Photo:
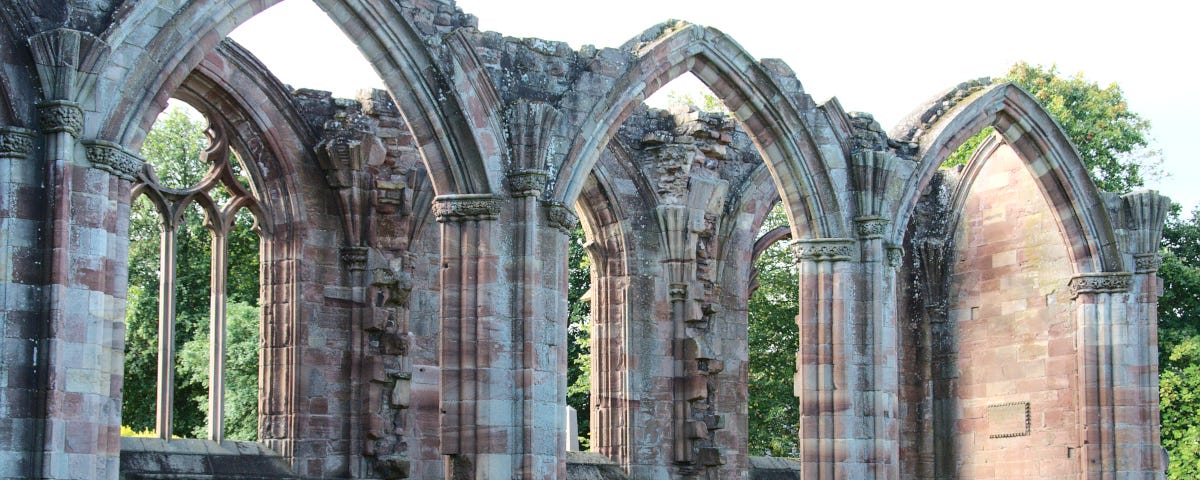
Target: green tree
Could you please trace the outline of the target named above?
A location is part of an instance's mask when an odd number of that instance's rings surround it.
[[[157,383],[159,271],[160,267],[159,246],[161,215],[147,199],[139,198],[133,204],[130,215],[129,286],[126,321],[125,369],[122,412],[123,424],[137,431],[152,431],[155,426],[155,403]],[[184,347],[200,338],[207,339],[210,295],[211,234],[204,224],[204,217],[197,205],[187,208],[177,229],[176,348],[175,416],[174,431],[178,436],[203,432],[206,424],[207,369],[190,369],[181,363]],[[207,146],[204,121],[180,107],[170,107],[159,119],[148,134],[141,153],[151,163],[160,182],[178,188],[196,185],[210,168],[200,161],[200,154]],[[252,218],[243,210],[236,218],[237,228],[229,235],[229,264],[227,296],[231,303],[238,302],[258,308],[258,239],[251,230]],[[249,342],[257,352],[257,326],[252,337],[233,336],[231,327],[227,350],[236,351],[240,342]],[[254,405],[257,409],[257,364],[254,370]],[[246,394],[229,390],[227,397],[245,399]],[[230,378],[227,382],[231,387],[246,383]]]
[[[1164,294],[1159,300],[1159,344],[1162,441],[1171,456],[1168,478],[1180,480],[1200,478],[1200,426],[1196,423],[1200,415],[1200,208],[1192,212],[1190,219],[1184,221],[1175,211],[1164,229],[1164,255],[1159,274],[1164,283]]]
[[[780,241],[767,248],[755,263],[756,279],[759,285],[749,300],[748,338],[749,366],[748,372],[749,450],[751,455],[798,456],[798,403],[793,394],[793,380],[795,372],[795,353],[798,346],[798,333],[794,319],[798,311],[798,273],[789,248],[791,242]],[[789,225],[781,202],[777,204],[770,212],[760,232],[765,233],[773,228]]]
[[[579,423],[579,438],[581,450],[588,450],[590,442],[590,377],[591,373],[590,356],[590,303],[581,300],[591,287],[590,260],[583,246],[585,239],[582,228],[577,226],[569,240],[568,277],[568,302],[569,308],[567,354],[568,362],[568,391],[567,404],[577,411]]]
[[[1144,184],[1144,175],[1158,166],[1158,153],[1149,150],[1150,122],[1130,110],[1119,85],[1115,83],[1102,87],[1095,82],[1085,79],[1081,72],[1069,77],[1061,76],[1054,65],[1047,67],[1020,62],[1011,67],[1001,81],[1009,81],[1023,88],[1036,98],[1059,123],[1078,150],[1094,181],[1101,190],[1124,193]],[[989,127],[967,141],[947,159],[946,166],[965,164],[978,145],[994,130]]]

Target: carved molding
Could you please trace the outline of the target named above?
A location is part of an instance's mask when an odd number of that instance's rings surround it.
[[[0,158],[28,158],[34,147],[34,132],[16,127],[0,127]]]
[[[816,239],[795,241],[792,246],[794,258],[798,262],[809,260],[816,261],[839,261],[850,260],[854,257],[856,242],[852,239]]]
[[[578,225],[578,219],[572,210],[564,204],[560,202],[546,202],[547,216],[547,223],[565,235],[570,236],[572,232]]]
[[[78,103],[61,100],[55,100],[39,103],[38,108],[43,132],[49,133],[64,132],[76,137],[81,133],[83,125],[83,111]]]
[[[368,247],[355,246],[341,248],[341,258],[346,263],[348,268],[353,271],[361,271],[366,269],[368,257]]]
[[[136,155],[129,152],[119,145],[111,142],[96,140],[84,141],[87,160],[92,163],[93,167],[111,174],[119,178],[131,181],[136,180],[144,165],[144,161]]]
[[[500,212],[500,201],[496,198],[489,194],[460,194],[458,195],[443,195],[435,198],[432,208],[438,222],[454,222],[488,220],[493,220],[497,218]]]
[[[863,239],[869,239],[882,238],[886,236],[890,220],[882,217],[858,217],[854,219],[856,224],[856,230],[859,237]]]
[[[1158,253],[1148,253],[1144,254],[1134,254],[1135,266],[1135,273],[1141,274],[1152,273],[1158,271],[1162,264],[1162,256]]]
[[[521,197],[536,196],[545,190],[549,176],[548,172],[544,170],[534,170],[519,170],[508,174],[508,179],[510,190],[514,197]]]
[[[1130,291],[1132,284],[1132,275],[1127,272],[1117,272],[1115,273],[1094,273],[1077,275],[1070,280],[1068,284],[1073,299],[1081,294],[1112,293],[1124,293]]]

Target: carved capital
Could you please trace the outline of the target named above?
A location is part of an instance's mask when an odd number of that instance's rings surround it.
[[[902,265],[905,251],[903,247],[897,246],[890,246],[886,248],[887,261],[887,265],[892,268],[898,268]]]
[[[891,220],[881,217],[858,217],[853,220],[855,220],[857,233],[860,238],[865,239],[869,239],[882,238],[886,236],[888,226]]]
[[[1112,293],[1124,293],[1130,291],[1132,284],[1132,274],[1125,272],[1118,272],[1114,273],[1094,273],[1077,275],[1070,280],[1068,284],[1073,299],[1081,294]]]
[[[555,228],[565,235],[570,236],[572,232],[578,225],[578,219],[571,209],[561,202],[546,202],[547,222],[550,226]]]
[[[688,284],[684,283],[673,283],[669,285],[669,297],[672,302],[678,302],[686,300],[688,289]]]
[[[78,103],[61,100],[55,100],[39,103],[38,108],[43,132],[49,133],[64,132],[76,137],[81,133],[83,125],[83,111]]]
[[[1153,273],[1159,270],[1162,264],[1162,258],[1160,253],[1147,253],[1143,254],[1134,254],[1135,268],[1135,273],[1142,274]]]
[[[488,194],[461,194],[457,195],[445,195],[434,198],[433,211],[439,222],[456,222],[486,220],[493,220],[497,218],[500,212],[500,200]]]
[[[32,151],[34,146],[34,139],[33,132],[24,129],[13,127],[0,127],[0,158],[13,158],[22,159],[27,158]]]
[[[341,248],[341,257],[351,271],[362,271],[366,269],[368,257],[368,247],[355,246]]]
[[[145,162],[136,155],[129,152],[119,145],[111,142],[96,140],[84,141],[88,161],[92,163],[93,167],[111,174],[119,178],[131,181],[136,180]]]
[[[514,197],[521,197],[536,196],[545,190],[549,176],[548,172],[544,170],[532,170],[519,170],[508,174],[508,179],[510,190]]]
[[[854,256],[856,242],[851,239],[821,239],[801,240],[794,242],[792,246],[794,258],[798,263],[804,261],[840,261],[851,260]]]

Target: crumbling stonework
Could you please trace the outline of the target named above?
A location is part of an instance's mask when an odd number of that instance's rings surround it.
[[[0,95],[0,299],[0,478],[94,478],[202,474],[223,458],[245,455],[295,478],[543,479],[582,478],[1139,478],[1160,476],[1156,356],[1157,253],[1167,200],[1150,191],[1120,196],[1097,192],[1067,137],[1034,99],[1016,86],[972,80],[933,98],[889,134],[869,114],[844,112],[836,100],[817,105],[782,61],[755,59],[719,31],[674,20],[655,26],[618,48],[572,50],[563,43],[486,33],[448,0],[316,0],[374,63],[389,89],[338,100],[323,92],[288,89],[224,34],[274,2],[235,0],[93,2],[19,2],[3,5]],[[259,446],[121,440],[120,435],[130,199],[161,190],[137,152],[154,119],[171,96],[191,103],[218,126],[220,140],[243,162],[252,187],[237,200],[251,206],[261,237],[262,331]],[[750,459],[747,453],[747,307],[756,253],[784,236],[793,238],[800,277],[796,367],[800,458],[789,460]],[[567,240],[581,224],[593,266],[593,352],[590,456],[565,453]],[[686,71],[704,81],[730,113],[646,109],[643,99]],[[990,125],[999,132],[958,172],[938,168],[967,137]],[[787,212],[791,228],[759,236],[766,213],[778,202]],[[210,462],[207,470],[174,469],[172,460]]]

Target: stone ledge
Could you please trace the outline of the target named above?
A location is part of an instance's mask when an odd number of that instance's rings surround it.
[[[235,479],[240,480],[301,479],[293,473],[285,460],[276,453],[256,442],[229,441],[217,442],[193,439],[174,439],[169,441],[155,438],[121,437],[120,471],[119,478],[123,480],[162,479]]]
[[[801,477],[801,464],[798,459],[777,457],[765,457],[751,456],[750,459],[751,480],[799,480]]]

